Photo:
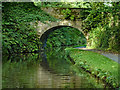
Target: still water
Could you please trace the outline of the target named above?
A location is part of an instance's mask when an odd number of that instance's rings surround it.
[[[5,88],[105,88],[105,84],[89,75],[89,74],[85,72],[81,69],[76,67],[68,58],[66,52],[61,48],[56,48],[54,49],[45,51],[40,53],[24,54],[11,55],[9,56],[7,55],[3,56],[2,81],[2,87]]]

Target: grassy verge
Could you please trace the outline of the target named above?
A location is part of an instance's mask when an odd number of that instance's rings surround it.
[[[118,80],[118,66],[119,64],[104,56],[97,53],[90,51],[86,51],[77,49],[69,48],[64,49],[69,53],[69,55],[74,61],[76,66],[77,66],[84,69],[86,71],[90,73],[96,77],[100,79],[101,79],[107,83],[111,85],[115,88],[120,86],[120,82]]]

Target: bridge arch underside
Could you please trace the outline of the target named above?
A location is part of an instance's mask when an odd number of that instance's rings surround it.
[[[40,40],[42,43],[42,47],[44,48],[48,37],[49,37],[50,34],[56,30],[57,30],[63,27],[66,27],[75,28],[71,26],[65,26],[67,25],[62,26],[64,25],[58,25],[60,26],[56,26],[51,28],[47,30],[41,35]],[[80,29],[74,28],[76,29],[82,33],[84,36],[87,44],[87,40],[85,34],[84,35],[83,31],[79,30]]]

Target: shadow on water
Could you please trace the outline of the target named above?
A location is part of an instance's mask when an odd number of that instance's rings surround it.
[[[55,48],[51,50],[47,50],[43,52],[34,54],[35,53],[29,54],[23,54],[7,56],[3,56],[3,66],[2,75],[3,81],[2,79],[3,88],[104,88],[104,86],[105,84],[99,81],[92,77],[81,69],[77,68],[68,58],[66,53],[64,50],[64,48]]]

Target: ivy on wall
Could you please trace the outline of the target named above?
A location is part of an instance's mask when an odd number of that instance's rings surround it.
[[[2,18],[2,29],[3,27],[2,34],[3,39],[2,42],[3,53],[11,53],[28,52],[37,52],[40,47],[40,41],[34,27],[30,25],[30,22],[36,21],[38,20],[42,22],[49,20],[52,21],[56,21],[56,19],[52,17],[43,11],[39,8],[34,5],[34,3],[30,2],[12,2],[3,2],[2,11],[3,9]]]

